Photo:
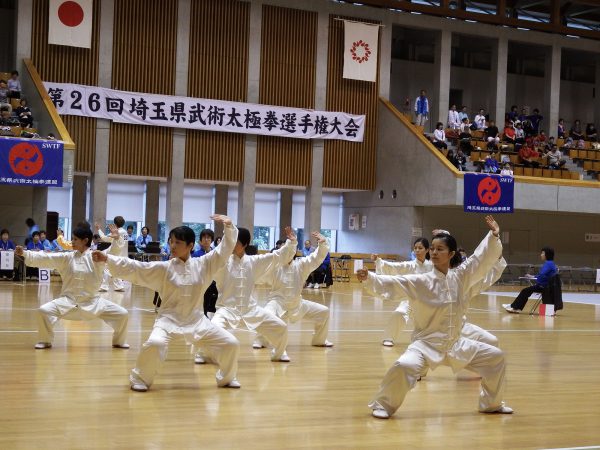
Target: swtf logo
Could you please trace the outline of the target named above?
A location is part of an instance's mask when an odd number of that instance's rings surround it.
[[[44,166],[44,158],[39,148],[33,144],[28,142],[24,142],[13,146],[9,152],[8,158],[10,167],[15,175],[20,175],[26,177],[32,177],[38,174]]]
[[[477,190],[477,194],[479,199],[482,204],[492,206],[496,205],[500,200],[502,196],[502,189],[499,182],[496,178],[486,177],[481,180],[478,185]]]

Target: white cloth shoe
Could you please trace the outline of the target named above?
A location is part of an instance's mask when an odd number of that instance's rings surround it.
[[[125,343],[126,344],[113,344],[112,346],[113,348],[122,349],[129,349],[130,347],[130,345]]]
[[[261,349],[266,347],[259,342],[258,341],[254,341],[252,345],[252,348],[255,349]]]
[[[288,352],[284,352],[279,359],[276,359],[272,358],[271,360],[275,362],[290,362],[291,360],[287,353]]]
[[[373,417],[380,419],[388,419],[391,417],[390,416],[386,410],[382,409],[373,409],[372,413]]]
[[[511,304],[503,304],[502,306],[507,312],[515,314],[519,314],[520,312],[520,310],[514,309],[512,308]]]
[[[99,289],[99,292],[108,292],[108,288],[103,286],[102,285]]]
[[[329,348],[334,346],[335,345],[331,342],[327,340],[322,344],[314,345],[316,347],[327,347]]]
[[[320,289],[320,284],[316,283],[313,285],[314,290],[315,289]]]
[[[393,347],[394,345],[394,344],[393,340],[386,339],[382,341],[382,345],[388,347]]]
[[[197,364],[206,364],[206,360],[205,359],[202,355],[196,354],[194,358],[194,363]]]
[[[309,288],[313,288],[313,284],[312,283],[308,283],[306,287]]]
[[[131,390],[138,392],[145,392],[149,389],[148,388],[145,384],[141,383],[133,383],[135,384],[131,384]]]
[[[513,414],[514,410],[507,406],[503,405],[498,408],[494,410],[488,411],[481,411],[479,412],[490,414]]]
[[[241,385],[237,379],[233,379],[229,384],[222,386],[224,388],[228,388],[237,389],[241,388]]]
[[[36,349],[44,349],[51,348],[52,346],[52,344],[47,342],[39,342],[33,347]]]

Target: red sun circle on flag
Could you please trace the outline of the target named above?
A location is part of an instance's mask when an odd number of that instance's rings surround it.
[[[371,50],[368,44],[362,40],[358,40],[351,45],[350,51],[353,60],[357,61],[360,65],[364,62],[368,61],[371,54]]]
[[[58,11],[58,16],[61,22],[65,25],[71,27],[75,27],[81,24],[84,18],[84,12],[82,8],[78,2],[74,1],[65,1],[59,6]]]
[[[29,143],[21,143],[12,147],[8,156],[10,166],[13,172],[17,175],[21,175],[27,177],[32,177],[40,172],[44,165],[44,161],[43,156],[39,149],[36,145]]]
[[[491,177],[487,177],[479,182],[478,187],[478,195],[479,199],[483,204],[491,206],[497,204],[501,197],[501,188],[499,182],[495,179]]]

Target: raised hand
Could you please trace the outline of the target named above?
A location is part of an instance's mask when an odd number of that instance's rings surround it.
[[[366,269],[361,269],[356,272],[357,279],[362,282],[362,281],[366,281],[368,277],[368,270]]]
[[[114,224],[109,224],[108,227],[110,232],[110,236],[114,238],[119,238],[118,227]]]
[[[103,252],[98,250],[94,250],[92,254],[92,258],[94,262],[106,262],[107,260],[107,255]]]
[[[377,254],[371,254],[371,258],[374,262],[375,261],[378,259],[379,259],[379,255]]]
[[[323,243],[327,241],[327,238],[319,232],[313,231],[311,234],[312,237],[316,239],[319,243]]]
[[[98,223],[96,223],[94,224],[96,231],[99,231],[101,228],[100,224]]]
[[[23,256],[24,252],[24,248],[23,247],[18,245],[15,249],[15,255],[19,256]]]
[[[292,241],[297,239],[296,235],[293,230],[290,226],[288,226],[284,228],[287,239],[292,240]]]
[[[500,228],[498,224],[491,215],[487,215],[486,217],[485,215],[485,220],[488,226],[492,232],[494,236],[498,237],[499,235]]]
[[[233,225],[232,219],[229,217],[225,215],[219,214],[214,214],[210,216],[211,220],[221,223],[225,226],[229,226]]]

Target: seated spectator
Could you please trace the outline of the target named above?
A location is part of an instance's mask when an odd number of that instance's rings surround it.
[[[581,123],[579,119],[577,119],[573,124],[569,132],[569,136],[575,141],[577,141],[584,138],[582,129],[581,128]]]
[[[509,120],[505,125],[503,132],[503,141],[507,143],[514,144],[516,143],[516,134],[513,122]]]
[[[461,148],[459,148],[455,157],[456,163],[456,167],[461,171],[466,171],[466,166],[467,160],[466,156]]]
[[[467,111],[467,107],[465,106],[464,105],[459,113],[459,120],[462,125],[464,119],[466,118],[469,123],[469,117]]]
[[[565,148],[572,148],[576,145],[575,144],[572,137],[567,137],[563,146]]]
[[[127,233],[127,238],[128,242],[134,242],[136,241],[136,237],[133,234],[134,228],[132,225],[128,225],[126,229]]]
[[[497,159],[497,154],[493,151],[492,150],[491,154],[488,154],[485,159],[483,168],[483,172],[488,173],[496,174],[500,172],[500,171]]]
[[[285,243],[285,241],[281,240],[277,240],[275,244],[275,247],[270,250],[271,253],[275,251],[280,249]]]
[[[522,123],[524,121],[528,119],[528,113],[526,108],[522,108],[521,113],[518,117],[518,121]]]
[[[447,123],[448,128],[453,129],[458,129],[460,128],[461,120],[460,120],[458,111],[456,109],[456,105],[452,105],[448,113],[448,125]]]
[[[535,136],[540,134],[540,126],[543,119],[543,115],[540,115],[539,111],[536,107],[533,111],[533,114],[528,117],[529,122],[530,121],[532,129],[532,135]]]
[[[559,169],[563,167],[566,163],[566,161],[563,157],[562,153],[555,144],[552,148],[547,154],[547,158],[549,169]]]
[[[44,249],[43,243],[40,240],[40,232],[35,230],[32,234],[32,238],[27,244],[27,250],[30,250],[43,251]]]
[[[32,114],[30,109],[27,105],[27,100],[23,98],[20,101],[20,106],[15,109],[15,113],[20,123],[23,128],[33,128],[33,119]]]
[[[506,164],[505,163],[500,173],[500,175],[505,176],[513,176],[513,171],[509,163]]]
[[[304,244],[304,246],[302,250],[302,256],[306,257],[307,256],[312,253],[315,249],[313,248],[310,240],[306,240]]]
[[[46,136],[46,140],[56,140],[56,138],[54,134],[52,133],[48,133],[47,138]]]
[[[148,243],[153,241],[152,237],[149,233],[149,228],[145,226],[140,230],[142,234],[137,237],[136,242],[136,247],[139,252],[144,252],[146,248]]]
[[[18,78],[19,76],[19,72],[15,70],[11,72],[11,77],[8,81],[7,84],[9,92],[9,97],[14,98],[21,98],[21,84]]]
[[[536,159],[539,157],[539,153],[533,149],[531,138],[524,144],[519,151],[519,156],[521,163],[528,167],[539,167],[539,163]]]
[[[547,142],[545,143],[545,147],[546,151],[550,151],[553,147],[555,144],[555,140],[553,136],[549,137]]]
[[[507,113],[507,121],[513,122],[513,123],[517,120],[518,120],[519,113],[518,115],[518,109],[517,105],[513,105],[512,107],[511,105],[511,111]]]
[[[582,138],[577,141],[577,146],[576,144],[577,149],[585,149],[585,142],[583,138]]]
[[[540,130],[539,134],[537,135],[537,139],[540,145],[545,145],[547,141],[547,137],[544,130]]]
[[[322,264],[314,271],[309,275],[307,287],[311,287],[315,289],[319,289],[323,283],[328,288],[332,283],[331,270],[330,257],[330,253],[328,252]]]
[[[0,126],[7,127],[20,126],[20,122],[19,122],[18,118],[15,117],[11,115],[11,113],[7,108],[3,108],[1,111],[0,116]]]
[[[515,143],[517,144],[521,144],[521,145],[525,143],[525,135],[524,131],[522,127],[522,122],[518,121],[515,124]]]
[[[593,142],[597,142],[597,131],[593,123],[588,123],[586,127],[586,139],[589,141]]]
[[[208,253],[212,250],[212,245],[214,241],[214,231],[210,229],[203,229],[200,234],[199,239],[199,249],[191,253],[191,256],[195,258],[202,256]]]
[[[461,124],[459,137],[460,141],[459,147],[462,148],[465,154],[469,155],[472,149],[471,140],[471,131],[469,121],[467,117],[463,117]]]
[[[10,92],[7,86],[7,84],[6,80],[1,79],[0,82],[0,109],[8,109],[9,113],[12,113],[12,107],[8,99],[9,93]]]
[[[488,148],[497,148],[497,146],[500,141],[500,139],[498,135],[499,131],[494,122],[496,121],[490,120],[487,128],[485,128],[484,133],[485,138],[488,144]]]
[[[8,251],[9,250],[15,250],[16,246],[15,245],[9,238],[9,231],[6,229],[2,229],[0,232],[0,250]]]
[[[486,123],[486,121],[485,112],[483,108],[479,110],[479,114],[476,115],[474,121],[474,126],[475,124],[477,130],[481,130],[485,129]]]
[[[559,139],[562,138],[564,139],[565,138],[565,134],[564,119],[560,118],[558,124],[558,129],[557,136]]]
[[[4,270],[0,271],[0,277],[5,278],[11,279],[14,281],[20,281],[20,275],[22,268],[23,258],[16,255],[14,257],[14,270]],[[0,251],[14,251],[16,247],[13,241],[10,240],[9,235],[9,231],[6,229],[2,229],[0,232]]]
[[[447,145],[445,141],[445,136],[444,127],[442,122],[438,122],[436,125],[436,129],[434,130],[433,145],[437,147],[439,149],[443,149],[441,148],[447,149]]]
[[[40,230],[40,234],[39,239],[45,251],[54,251],[55,249],[51,242],[47,239],[46,231],[44,230]]]
[[[458,165],[457,160],[452,149],[450,149],[447,154],[446,157],[451,163],[453,165],[458,169]]]

